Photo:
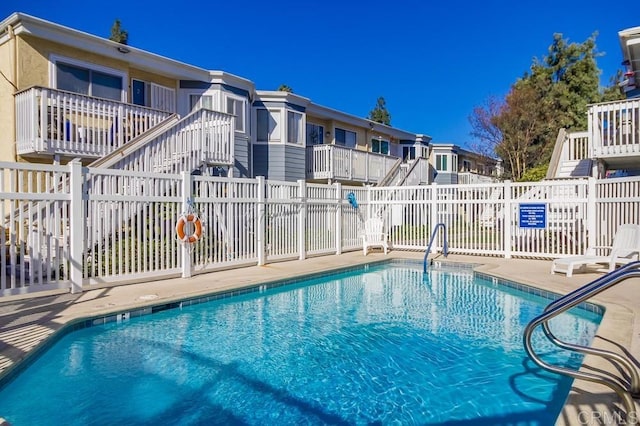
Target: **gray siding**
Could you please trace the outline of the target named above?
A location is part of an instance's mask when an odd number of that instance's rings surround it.
[[[253,150],[253,160],[254,176],[265,176],[265,178],[273,180],[292,181],[296,181],[300,179],[305,179],[305,148],[294,146],[278,144],[271,144],[269,145],[254,145]]]
[[[250,158],[249,143],[246,138],[242,138],[236,137],[234,144],[234,157],[235,157],[233,170],[233,176],[236,177],[247,178],[251,177],[250,168]]]
[[[435,177],[433,181],[438,184],[457,184],[458,182],[458,177],[457,173],[452,173],[438,172]]]

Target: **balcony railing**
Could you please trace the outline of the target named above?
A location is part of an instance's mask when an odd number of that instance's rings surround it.
[[[491,176],[483,175],[477,173],[469,172],[458,172],[458,184],[468,184],[489,183],[493,183],[499,181],[495,177]]]
[[[307,147],[306,158],[306,174],[308,179],[321,179],[342,180],[359,182],[376,183],[383,179],[397,161],[398,157],[374,153],[333,145],[316,145]]]
[[[593,105],[589,107],[589,133],[592,137],[593,149],[593,156],[597,158],[618,157],[630,154],[640,155],[640,99],[630,99]]]
[[[158,124],[172,113],[126,103],[93,97],[65,91],[40,87],[33,87],[17,93],[15,97],[16,113],[16,134],[17,154],[24,156],[50,156],[56,154],[67,156],[90,158],[102,157],[121,147],[132,139]]]

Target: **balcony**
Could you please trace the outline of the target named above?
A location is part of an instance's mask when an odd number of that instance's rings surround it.
[[[604,160],[612,168],[628,168],[638,164],[640,153],[640,99],[637,98],[591,105],[589,109],[589,134],[592,146],[591,157]]]
[[[93,159],[104,157],[169,117],[171,113],[152,109],[136,105],[88,96],[70,92],[41,87],[33,87],[19,92],[15,95],[16,117],[16,136],[17,154],[29,158],[50,158],[55,155],[66,157]]]
[[[397,157],[374,153],[333,145],[316,145],[307,147],[306,158],[306,178],[313,180],[334,180],[369,183],[374,184],[383,179],[398,159]]]

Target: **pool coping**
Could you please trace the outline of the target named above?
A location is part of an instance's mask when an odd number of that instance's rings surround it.
[[[32,346],[21,356],[17,356],[8,367],[0,365],[0,382],[7,383],[11,381],[7,377],[16,375],[29,366],[31,361],[59,339],[63,335],[75,329],[83,327],[82,322],[99,318],[113,317],[117,321],[117,314],[135,310],[148,310],[152,313],[161,310],[166,306],[190,300],[196,300],[226,293],[230,297],[241,294],[247,293],[257,286],[273,283],[290,284],[305,278],[320,276],[360,267],[366,264],[373,265],[399,259],[412,259],[415,266],[415,260],[423,257],[420,253],[395,252],[389,256],[361,255],[353,254],[344,262],[338,261],[341,257],[331,257],[326,261],[316,261],[319,265],[298,268],[298,266],[314,263],[312,259],[295,262],[294,269],[308,271],[303,274],[295,275],[295,271],[287,271],[287,277],[264,278],[266,267],[253,267],[259,271],[260,279],[253,278],[241,283],[223,286],[212,290],[195,287],[177,294],[157,300],[137,300],[122,307],[98,305],[98,312],[57,316],[55,321],[50,324],[55,326],[38,343]],[[575,288],[576,279],[553,278],[554,284],[563,284],[558,288],[554,287],[550,290],[548,284],[537,282],[532,282],[530,274],[523,277],[514,277],[505,266],[527,261],[522,259],[514,260],[487,258],[475,256],[451,256],[453,260],[446,259],[446,263],[473,263],[474,273],[484,274],[492,279],[502,280],[557,295],[563,294],[568,290]],[[626,323],[626,330],[633,329],[634,310],[609,300],[601,301],[597,297],[592,300],[605,310],[596,335],[607,334],[612,331],[620,333],[620,322]],[[575,424],[575,418],[582,412],[574,410],[566,413],[564,409],[556,424]],[[604,407],[591,407],[595,410],[609,410],[615,412],[620,406],[614,393],[612,401],[604,402]],[[598,358],[594,360],[588,355],[583,362],[583,366],[588,363],[599,369],[603,361]],[[582,407],[570,394],[564,407]],[[632,349],[634,342],[626,341],[613,346]],[[582,382],[579,391],[590,391],[594,384]],[[587,282],[593,277],[583,276],[578,281]],[[76,303],[86,303],[87,300],[76,299],[70,306]],[[174,279],[172,283],[184,283],[184,280]],[[279,269],[281,273],[283,268],[271,265],[271,269]],[[105,289],[95,289],[88,292],[99,292]],[[98,300],[99,296],[95,296],[88,301]],[[544,264],[545,270],[549,265],[548,260]],[[213,276],[218,273],[198,275]],[[143,287],[149,283],[134,285]],[[0,344],[4,343],[0,332]],[[601,346],[601,342],[596,342],[595,346]],[[0,356],[4,348],[0,345]],[[343,266],[335,265],[343,262]],[[294,262],[284,266],[291,266]]]

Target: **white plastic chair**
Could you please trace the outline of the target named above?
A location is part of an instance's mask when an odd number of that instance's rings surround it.
[[[382,247],[386,256],[388,249],[387,234],[383,231],[384,224],[381,218],[370,218],[365,221],[364,228],[364,232],[362,236],[363,242],[363,252],[366,257],[369,247]]]
[[[617,265],[625,264],[638,259],[640,255],[640,225],[632,224],[626,224],[620,226],[614,238],[612,246],[597,246],[588,248],[586,254],[582,256],[573,256],[554,260],[552,264],[551,273],[562,272],[566,273],[566,277],[571,277],[574,270],[589,265],[603,265],[607,267],[606,272],[610,272],[614,270]],[[605,256],[600,256],[595,254],[597,249],[609,249],[609,255]]]

